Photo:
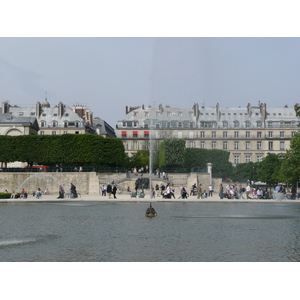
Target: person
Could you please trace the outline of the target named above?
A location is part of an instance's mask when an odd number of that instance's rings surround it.
[[[101,190],[102,192],[102,196],[106,196],[107,188],[107,186],[103,185]]]
[[[159,192],[159,188],[160,189],[158,184],[157,183],[155,187],[156,193],[156,197],[159,197],[160,196]]]
[[[70,197],[73,198],[77,198],[78,197],[76,189],[76,187],[72,182],[71,184],[70,193],[71,193]]]
[[[27,194],[24,188],[23,188],[20,195],[20,198],[25,199],[23,198],[27,198]]]
[[[175,194],[175,188],[173,184],[170,188],[171,198],[174,197],[172,198],[176,199]]]
[[[36,198],[39,199],[42,195],[41,189],[39,187],[36,192]]]
[[[243,197],[245,191],[245,187],[244,189],[240,184],[239,193],[239,198],[240,198],[244,199],[244,195]]]
[[[203,193],[201,196],[202,199],[207,198],[207,193],[205,189]]]
[[[106,190],[109,197],[110,200],[111,198],[112,190],[112,186],[108,183]]]
[[[292,195],[292,199],[295,200],[296,198],[297,192],[296,187],[293,183],[291,190]]]
[[[128,193],[129,192],[131,192],[131,189],[129,185],[127,188]]]
[[[201,199],[200,198],[202,194],[202,184],[199,184],[197,194],[197,199]]]
[[[112,194],[113,194],[115,200],[117,198],[116,195],[117,188],[116,185],[114,185],[112,190]]]
[[[250,190],[250,186],[247,182],[246,191],[246,197],[247,199],[251,199],[251,197],[249,197],[250,192],[251,188]]]
[[[220,200],[221,199],[223,199],[223,195],[224,189],[222,184],[220,184],[219,193]]]
[[[207,196],[212,197],[213,190],[212,185],[209,185],[209,195]]]
[[[12,191],[10,198],[15,198],[16,194],[15,191]]]
[[[64,198],[64,191],[62,185],[60,185],[59,188],[59,197],[56,199]]]
[[[49,195],[49,190],[47,188],[44,192],[45,195]]]
[[[8,191],[9,190],[5,189],[4,193],[8,193]]]
[[[190,196],[194,195],[194,190],[196,187],[196,183],[194,183],[191,188],[190,195]]]
[[[182,199],[187,199],[187,193],[185,188],[183,187],[181,191]]]

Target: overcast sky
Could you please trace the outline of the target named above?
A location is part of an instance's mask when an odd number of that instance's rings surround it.
[[[161,104],[184,108],[191,108],[195,102],[212,108],[219,102],[222,107],[232,107],[245,106],[249,103],[256,105],[259,101],[267,103],[267,107],[282,107],[286,105],[293,106],[299,100],[300,90],[300,38],[152,38],[96,38],[27,38],[0,38],[0,102],[7,100],[13,105],[35,106],[37,101],[44,101],[46,91],[51,107],[61,101],[67,105],[84,104],[93,111],[94,115],[103,119],[115,128],[116,123],[125,116],[125,105],[132,106],[150,105],[155,106]]]

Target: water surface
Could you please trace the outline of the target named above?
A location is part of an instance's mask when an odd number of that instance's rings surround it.
[[[103,262],[149,262],[155,261],[190,262],[211,262],[300,261],[300,204],[284,203],[153,203],[158,215],[154,218],[146,218],[144,214],[148,203],[76,203],[46,203],[0,204],[0,261],[35,261],[42,262],[46,261]]]

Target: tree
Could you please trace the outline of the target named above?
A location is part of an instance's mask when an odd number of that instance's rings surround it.
[[[181,167],[184,165],[185,159],[185,140],[174,138],[169,138],[171,139],[166,139],[160,144],[159,153],[159,166],[160,168],[169,167]]]
[[[267,155],[259,165],[257,170],[258,178],[260,181],[265,182],[269,185],[277,184],[280,180],[280,172],[282,164],[282,160],[281,155],[274,154],[268,153]]]
[[[300,133],[296,133],[291,140],[290,147],[291,148],[285,152],[287,153],[282,155],[283,158],[281,170],[281,181],[289,183],[293,183],[295,184],[300,181]]]

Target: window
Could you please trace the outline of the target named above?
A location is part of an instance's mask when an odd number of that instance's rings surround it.
[[[249,141],[247,141],[246,144],[246,148],[247,150],[251,149],[251,146],[249,145],[251,145]]]
[[[259,131],[257,133],[257,138],[262,138],[262,133],[263,132]]]
[[[223,138],[227,138],[227,132],[225,130],[223,133]]]
[[[273,142],[269,142],[268,144],[268,148],[269,150],[273,150]]]
[[[250,132],[248,130],[246,133],[246,138],[250,138]]]
[[[132,121],[128,121],[127,123],[127,127],[132,127]]]
[[[228,143],[227,142],[223,142],[223,149],[226,150],[228,149]]]
[[[212,149],[216,149],[216,142],[214,140],[212,143]]]
[[[200,142],[200,147],[201,149],[205,149],[205,142],[203,141]]]
[[[138,132],[137,131],[133,131],[133,138],[138,138]]]
[[[188,147],[191,148],[195,148],[196,146],[194,141],[189,141],[188,143]]]
[[[250,128],[251,126],[251,125],[250,121],[246,121],[245,124],[246,128]]]
[[[45,121],[41,121],[41,127],[46,127],[46,122]]]
[[[239,143],[240,142],[236,141],[234,143],[234,148],[235,150],[239,149]]]
[[[177,121],[171,121],[171,126],[172,128],[176,128],[177,126]]]
[[[271,131],[268,132],[268,137],[271,138],[273,137],[273,132]]]
[[[236,131],[234,133],[234,138],[239,138],[239,133],[240,132]]]
[[[194,128],[194,123],[192,122],[190,122],[190,128]]]
[[[52,131],[52,135],[56,135],[56,131]]]
[[[166,121],[162,121],[162,128],[166,128],[167,126],[167,122]]]
[[[57,116],[57,113],[54,113],[54,116]]]
[[[63,134],[67,134],[69,132],[67,131],[63,131]]]
[[[256,158],[257,162],[261,162],[262,160],[262,156],[261,155],[257,155]]]
[[[228,121],[223,121],[223,128],[227,128],[228,126]]]
[[[189,121],[185,121],[183,122],[184,128],[188,128],[189,126]]]
[[[52,125],[53,127],[57,127],[57,121],[52,121]]]
[[[122,138],[126,138],[127,136],[127,132],[126,131],[122,131]]]
[[[257,128],[261,128],[262,126],[262,122],[261,121],[257,121]]]
[[[189,138],[194,138],[194,131],[189,131]]]
[[[40,135],[44,135],[46,133],[44,131],[40,131]]]
[[[144,138],[149,138],[149,131],[144,131]]]
[[[235,120],[234,123],[234,127],[237,127],[235,128],[239,127],[239,121]]]
[[[284,131],[280,131],[280,137],[283,138],[284,136]]]
[[[200,133],[200,138],[205,138],[205,133],[206,132],[202,131]]]
[[[178,133],[178,138],[183,138],[183,133],[184,132],[180,131]]]
[[[250,155],[246,155],[245,158],[245,162],[247,163],[251,161],[251,156]]]
[[[216,138],[216,131],[212,131],[212,138]]]
[[[234,157],[234,164],[236,165],[240,163],[240,156],[236,155]]]
[[[284,143],[282,140],[280,143],[280,150],[282,151],[286,150],[284,148]]]
[[[31,115],[34,116],[35,114],[35,112],[31,112]]]
[[[257,142],[257,150],[261,150],[262,148],[262,142]]]
[[[297,133],[294,131],[292,132],[291,133],[292,137]]]
[[[42,116],[46,116],[45,112],[44,114],[43,112]]]

